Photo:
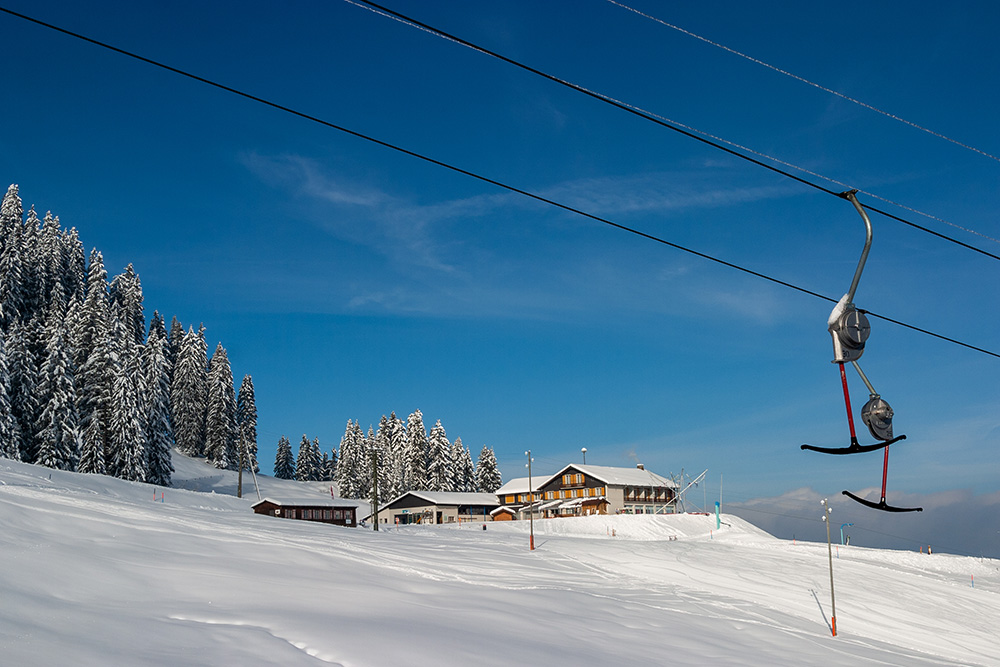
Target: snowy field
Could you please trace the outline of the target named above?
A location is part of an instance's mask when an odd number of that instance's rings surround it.
[[[3,665],[371,665],[375,666],[552,664],[743,665],[1000,665],[1000,560],[846,547],[834,556],[838,637],[832,637],[827,544],[779,541],[738,518],[724,514],[720,531],[710,516],[600,517],[535,522],[536,551],[528,551],[528,522],[404,528],[378,532],[255,516],[248,500],[233,497],[234,476],[175,455],[177,489],[154,488],[100,476],[74,474],[0,460],[0,658]],[[292,483],[264,477],[264,492],[278,493]],[[246,479],[243,494],[255,499],[252,480]]]

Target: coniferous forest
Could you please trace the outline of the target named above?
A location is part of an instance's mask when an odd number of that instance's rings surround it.
[[[420,409],[408,416],[406,424],[393,412],[387,417],[383,415],[376,430],[370,425],[366,433],[358,421],[349,420],[338,449],[333,447],[329,454],[322,451],[317,439],[311,441],[303,434],[296,456],[289,438],[283,436],[278,443],[274,468],[275,477],[303,481],[331,481],[337,484],[341,497],[373,500],[376,487],[379,503],[387,502],[410,490],[492,493],[503,484],[493,449],[484,445],[474,466],[471,451],[464,446],[460,437],[450,443],[440,420],[427,432]]]
[[[218,468],[237,469],[242,450],[247,467],[256,468],[256,422],[252,378],[246,376],[236,397],[228,356],[220,343],[209,361],[204,326],[184,328],[174,317],[168,330],[161,315],[154,311],[147,325],[140,281],[131,264],[109,280],[101,253],[95,249],[87,256],[75,228],[64,229],[50,212],[40,219],[32,206],[25,215],[16,184],[9,186],[0,208],[0,456],[64,470],[111,475],[125,479],[169,486],[172,472],[170,448],[175,445],[185,454],[205,457]]]
[[[87,256],[75,228],[64,229],[50,212],[40,220],[33,207],[25,213],[16,185],[9,186],[0,208],[0,457],[76,472],[103,474],[168,486],[173,472],[170,453],[172,446],[188,456],[203,457],[220,469],[240,468],[257,470],[257,415],[252,377],[245,375],[237,393],[227,351],[219,342],[209,358],[204,326],[186,328],[174,317],[169,327],[156,310],[146,323],[141,282],[131,265],[109,280],[101,253],[94,248]],[[349,420],[339,447],[323,453],[317,440],[303,437],[296,456],[287,437],[279,441],[274,469],[277,478],[336,482],[344,498],[372,498],[375,486],[382,503],[408,490],[494,492],[502,483],[493,449],[484,445],[476,463],[459,437],[451,444],[439,419],[428,433],[418,409],[403,423],[394,412],[364,433],[359,422]]]

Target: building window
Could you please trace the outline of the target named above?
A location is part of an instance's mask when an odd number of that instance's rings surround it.
[[[505,496],[505,503],[507,504],[511,504],[515,502],[515,496],[513,495],[509,495]]]

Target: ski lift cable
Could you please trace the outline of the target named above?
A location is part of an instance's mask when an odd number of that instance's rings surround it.
[[[830,189],[755,158],[747,153],[821,179],[843,188],[855,189],[890,204],[1000,244],[1000,240],[950,222],[941,218],[868,192],[855,186],[844,183],[717,136],[680,122],[652,112],[545,72],[466,40],[368,0],[343,0],[347,3],[402,23],[497,59],[608,104],[756,165],[834,196],[839,196],[838,191]],[[1000,256],[900,217],[869,206],[864,206],[869,210],[886,216],[896,221],[999,261]]]
[[[847,101],[958,146],[998,162],[1000,158],[990,153],[947,136],[858,99],[852,97],[775,66],[722,44],[692,32],[683,28],[614,0],[607,0],[609,3],[699,40],[705,43],[808,85]]]
[[[86,36],[1,6],[0,11],[35,24],[196,81],[232,94],[389,149],[562,210],[612,227],[784,287],[835,304],[839,300],[797,285],[624,225],[543,196],[394,144],[238,89]],[[1000,359],[1000,354],[941,334],[866,310],[868,315],[893,323],[905,328],[978,352]],[[831,191],[793,175],[787,174],[792,178],[827,192]],[[783,173],[775,168],[748,157],[742,156],[769,169]],[[719,146],[723,150],[739,156],[738,152]],[[690,135],[702,142],[712,143],[694,135]]]

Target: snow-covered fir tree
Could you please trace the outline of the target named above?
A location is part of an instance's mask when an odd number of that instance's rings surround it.
[[[446,432],[439,419],[430,431],[428,442],[428,463],[427,478],[428,484],[427,489],[433,491],[453,491],[454,480],[450,454],[451,445],[446,436]]]
[[[145,403],[147,471],[146,482],[169,487],[173,470],[170,450],[173,444],[173,434],[169,411],[170,377],[167,353],[168,343],[162,317],[155,310],[147,339],[143,352],[143,365],[146,405]]]
[[[423,423],[422,414],[419,409],[409,415],[406,427],[406,438],[404,448],[404,485],[407,490],[428,490],[429,445],[427,433]]]
[[[239,464],[236,447],[237,443],[236,402],[231,368],[226,350],[219,342],[210,362],[207,380],[208,385],[207,400],[205,453],[208,460],[220,469],[236,469]]]
[[[171,387],[171,406],[175,437],[178,448],[181,452],[190,456],[203,456],[205,451],[205,422],[207,407],[207,351],[202,328],[197,334],[191,326],[182,341]]]
[[[372,464],[375,468],[377,477],[377,484],[378,498],[374,497],[374,493],[370,494],[371,498],[381,504],[388,502],[395,498],[392,476],[393,464],[392,455],[388,438],[388,419],[383,415],[378,430],[373,435],[369,429],[370,451],[370,457],[374,457]],[[372,491],[376,490],[374,485]]]
[[[315,457],[315,452],[311,443],[307,435],[303,434],[299,447],[296,461],[294,479],[298,481],[314,481],[317,479],[318,467],[318,462]]]
[[[252,377],[248,373],[243,379],[237,397],[236,413],[239,455],[244,462],[244,469],[260,472],[257,458],[258,449],[257,438],[257,414]]]
[[[493,449],[484,444],[479,456],[475,471],[476,491],[484,493],[493,493],[503,484]]]
[[[120,344],[119,351],[120,358],[114,382],[109,444],[109,449],[106,453],[111,471],[114,476],[131,481],[146,481],[147,465],[144,407],[145,401],[142,395],[143,385],[139,355],[139,347],[131,337],[131,333],[123,322],[116,321],[115,338]]]
[[[38,364],[29,346],[27,331],[28,324],[24,325],[16,321],[9,327],[6,343],[8,372],[11,378],[11,390],[10,397],[12,413],[15,421],[14,435],[17,439],[20,460],[30,463],[34,462],[37,451],[35,436],[39,408],[34,389],[38,380]]]
[[[365,448],[363,434],[358,424],[348,420],[344,435],[340,443],[339,452],[339,457],[335,479],[342,497],[349,498],[363,498],[367,487],[366,481]]]
[[[408,490],[405,486],[405,446],[406,440],[404,423],[396,415],[394,410],[387,419],[383,414],[380,430],[384,430],[386,434],[386,441],[388,450],[386,454],[389,466],[389,493],[386,495],[390,498],[396,498]]]
[[[20,460],[20,451],[18,445],[20,439],[16,432],[17,424],[12,411],[10,396],[11,390],[11,379],[7,366],[7,360],[5,338],[2,328],[0,328],[0,457],[16,460]]]
[[[476,488],[474,473],[475,473],[474,467],[469,450],[465,448],[460,437],[457,437],[452,445],[450,453],[451,465],[453,473],[453,485],[451,490],[458,492],[474,492]]]
[[[67,470],[75,470],[80,450],[80,437],[74,376],[75,372],[66,339],[65,304],[61,282],[52,283],[51,293],[45,316],[44,336],[46,343],[40,353],[44,356],[39,381],[35,388],[35,399],[40,409],[36,429],[34,462],[45,466]]]
[[[326,471],[328,463],[325,455],[320,446],[318,438],[313,438],[311,445],[312,452],[311,454],[315,467],[313,478],[314,481],[326,481]]]
[[[22,258],[24,254],[23,239],[23,230],[21,222],[20,198],[16,194],[16,187],[12,186],[16,200],[16,206],[7,201],[11,196],[10,189],[3,201],[3,211],[0,215],[0,234],[4,234],[0,251],[0,328],[5,329],[9,328],[10,324],[20,319],[24,309],[24,281],[22,273]]]
[[[294,456],[289,439],[285,436],[281,436],[277,448],[274,466],[274,474],[276,478],[290,480],[295,478],[295,463]]]
[[[338,464],[338,455],[336,447],[332,447],[328,457],[325,458],[326,463],[325,478],[326,481],[335,481],[336,477],[336,472]]]
[[[131,336],[135,344],[142,344],[145,332],[145,324],[143,312],[143,295],[140,281],[135,272],[132,264],[128,264],[124,272],[114,277],[111,282],[108,289],[112,313],[122,321],[125,327],[126,335]]]
[[[107,465],[105,451],[105,434],[102,430],[98,420],[92,420],[89,425],[85,427],[82,436],[81,455],[77,471],[83,473],[107,475]]]
[[[177,361],[185,334],[184,328],[176,316],[173,316],[171,322],[168,335],[168,359],[172,369],[176,367]]]

